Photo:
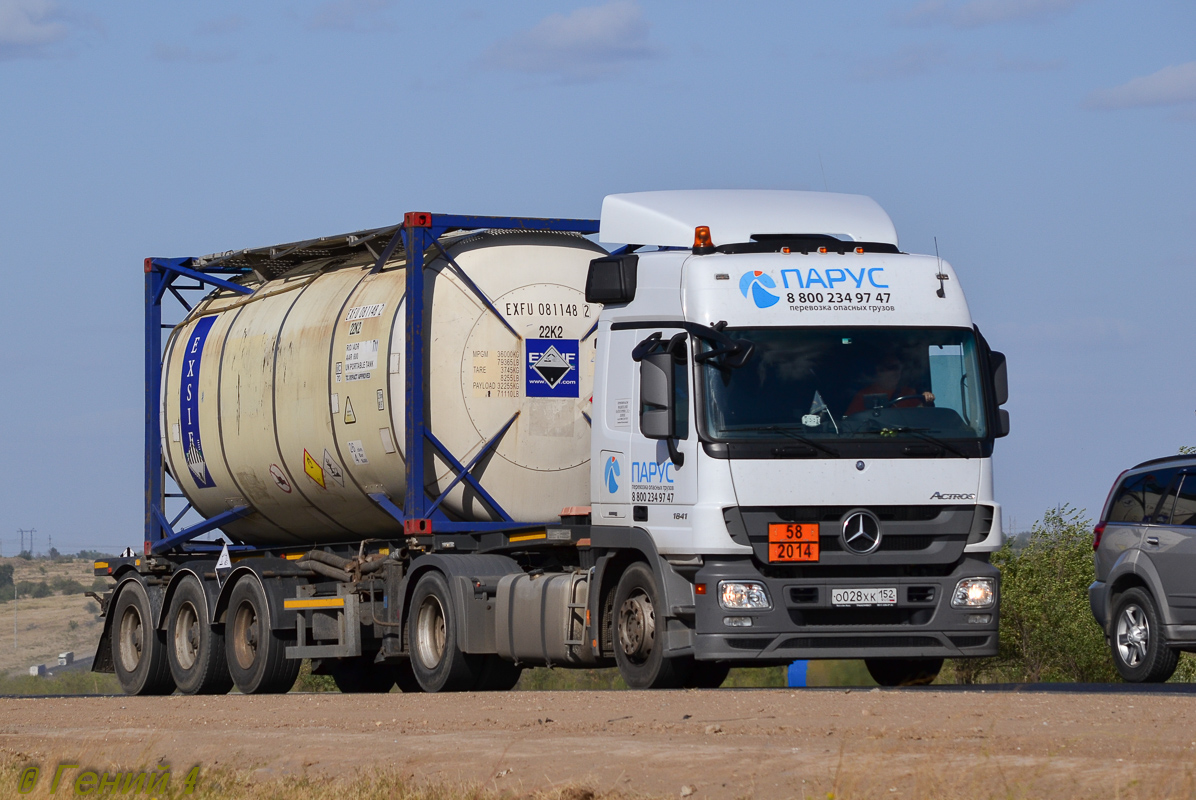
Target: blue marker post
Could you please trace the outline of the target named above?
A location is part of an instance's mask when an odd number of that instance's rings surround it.
[[[787,687],[805,687],[807,684],[807,672],[809,664],[809,660],[798,660],[791,663],[787,669]]]

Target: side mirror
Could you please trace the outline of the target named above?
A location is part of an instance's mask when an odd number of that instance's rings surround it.
[[[993,350],[990,354],[990,360],[995,398],[997,407],[1003,405],[1009,400],[1009,392],[1006,356],[1002,353]]]
[[[1010,431],[1010,421],[1009,412],[1004,409],[998,409],[997,425],[997,429],[995,436],[999,438],[1009,435]]]
[[[675,401],[674,372],[674,363],[672,354],[667,352],[658,352],[642,356],[640,363],[640,428],[643,435],[647,438],[658,440],[672,439],[675,435],[675,417],[673,405]]]
[[[586,301],[590,303],[611,304],[629,303],[634,300],[637,286],[638,256],[634,254],[620,255],[593,259],[590,263],[585,290]]]

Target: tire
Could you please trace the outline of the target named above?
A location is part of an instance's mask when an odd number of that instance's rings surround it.
[[[393,665],[385,663],[375,663],[373,654],[353,658],[331,659],[326,662],[326,670],[342,693],[362,693],[366,694],[379,693],[388,693],[396,684],[396,670]]]
[[[230,593],[225,625],[226,662],[235,686],[244,694],[286,693],[294,684],[301,665],[301,659],[286,659],[285,648],[291,641],[271,629],[266,594],[255,577],[247,576],[237,582]]]
[[[482,663],[478,680],[472,690],[476,691],[508,691],[514,688],[522,674],[524,668],[493,654],[482,656]]]
[[[865,659],[865,664],[870,675],[879,685],[889,687],[930,685],[938,675],[943,664],[943,658],[924,658],[922,659]]]
[[[702,661],[694,661],[684,685],[688,688],[713,689],[719,688],[726,679],[731,668],[730,664],[722,662]]]
[[[1113,628],[1110,647],[1114,665],[1125,681],[1135,683],[1164,683],[1175,671],[1178,663],[1179,653],[1165,644],[1162,621],[1156,605],[1150,594],[1142,588],[1135,587],[1126,591],[1117,599],[1113,617]]]
[[[628,567],[621,577],[615,592],[613,608],[614,644],[615,657],[621,676],[630,689],[677,688],[683,686],[688,678],[692,658],[664,658],[663,646],[657,625],[656,612],[661,606],[654,576],[646,564],[638,562]]]
[[[410,601],[408,619],[409,662],[418,685],[425,691],[431,693],[469,690],[477,684],[483,665],[483,657],[463,653],[458,646],[455,610],[447,580],[440,572],[429,571],[418,580]]]
[[[124,692],[129,695],[168,695],[175,689],[167,660],[166,633],[154,628],[153,615],[147,594],[140,583],[126,583],[113,605],[110,637],[114,670]]]
[[[180,692],[191,695],[227,693],[234,684],[227,665],[223,635],[212,630],[206,594],[198,579],[189,575],[181,580],[174,592],[167,616],[166,649],[171,676]]]

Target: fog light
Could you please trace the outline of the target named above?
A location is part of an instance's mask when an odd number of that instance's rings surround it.
[[[771,609],[771,602],[763,584],[756,582],[737,582],[725,581],[719,583],[719,593],[720,603],[723,608],[730,610]]]
[[[992,618],[992,614],[969,614],[966,621],[970,624],[986,624],[990,622]]]
[[[748,627],[752,626],[752,617],[732,617],[724,617],[723,621],[724,625],[731,627]]]
[[[995,598],[995,584],[993,578],[970,578],[959,581],[955,589],[951,601],[952,606],[958,608],[984,608],[993,605]]]

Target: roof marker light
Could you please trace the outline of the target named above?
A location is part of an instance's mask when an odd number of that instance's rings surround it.
[[[782,247],[780,251],[784,254],[790,254],[791,250],[789,247]]]
[[[695,230],[693,248],[694,255],[707,254],[715,252],[715,248],[712,242],[709,226],[697,226]]]
[[[821,246],[818,248],[818,252],[822,254],[826,254],[828,251],[826,247],[825,246]]]
[[[854,251],[858,254],[863,254],[865,249],[861,246],[857,246]]]

